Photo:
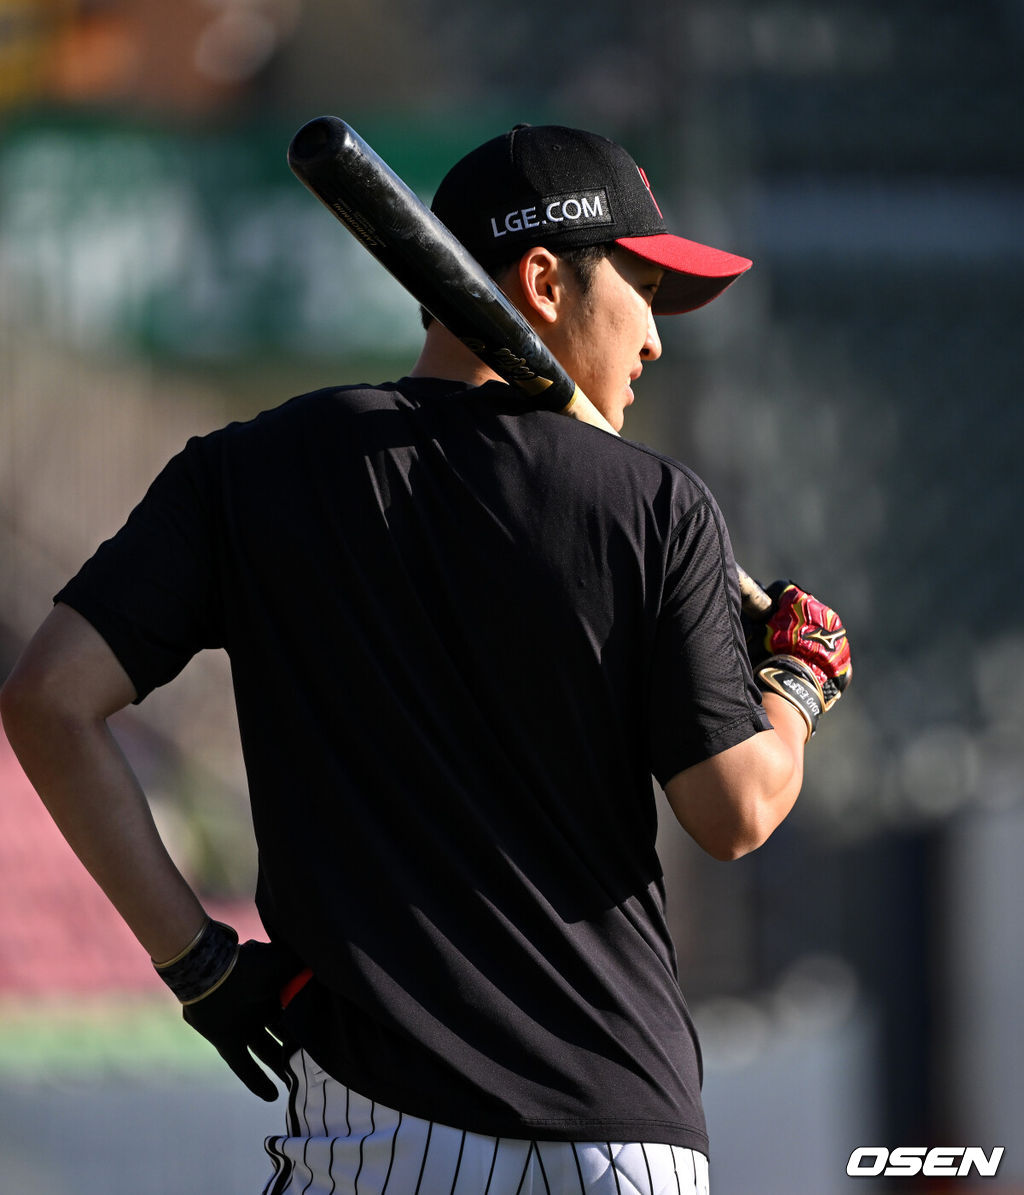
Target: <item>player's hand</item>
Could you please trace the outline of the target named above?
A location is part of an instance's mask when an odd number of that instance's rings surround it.
[[[831,708],[846,689],[852,676],[852,661],[847,633],[837,613],[791,581],[776,581],[765,590],[772,599],[772,607],[764,621],[745,620],[747,644],[757,681],[763,690],[775,692],[796,706],[808,723],[808,738],[813,734],[821,713]]]
[[[239,946],[236,961],[226,978],[207,995],[183,1006],[183,1017],[188,1024],[213,1044],[229,1067],[255,1095],[270,1103],[278,1097],[278,1088],[254,1059],[259,1059],[284,1082],[287,1078],[287,1062],[292,1050],[286,1043],[281,1025],[280,991],[297,970],[292,954],[274,945],[250,940]]]
[[[249,941],[239,947],[237,931],[223,923],[208,919],[194,940],[174,959],[153,963],[158,973],[182,1003],[185,1022],[211,1042],[234,1073],[259,1097],[269,1102],[277,1099],[277,1087],[256,1062],[257,1057],[282,1079],[287,1077],[288,1050],[281,1027],[281,990],[302,966],[290,951],[279,945]]]

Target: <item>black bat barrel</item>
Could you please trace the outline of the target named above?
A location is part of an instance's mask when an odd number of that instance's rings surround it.
[[[575,395],[575,384],[478,262],[404,182],[355,131],[337,116],[321,116],[305,124],[294,136],[288,149],[288,163],[294,173],[426,310],[500,376],[529,396],[530,406],[563,410]]]

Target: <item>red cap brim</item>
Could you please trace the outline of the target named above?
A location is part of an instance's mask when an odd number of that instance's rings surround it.
[[[670,234],[656,234],[647,236],[617,238],[616,243],[640,257],[664,268],[665,272],[654,301],[653,308],[656,314],[678,314],[694,310],[713,300],[753,264],[751,260]]]

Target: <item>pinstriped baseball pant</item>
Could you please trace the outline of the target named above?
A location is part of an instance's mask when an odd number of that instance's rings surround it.
[[[265,1146],[275,1169],[262,1195],[708,1195],[708,1165],[704,1155],[682,1147],[651,1143],[567,1142],[537,1141],[487,1137],[408,1116],[369,1100],[327,1076],[301,1049],[292,1060],[294,1079],[290,1093],[288,1135],[268,1138]]]

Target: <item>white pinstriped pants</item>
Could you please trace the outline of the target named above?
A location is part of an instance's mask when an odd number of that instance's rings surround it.
[[[708,1195],[708,1163],[701,1153],[669,1144],[535,1141],[488,1137],[408,1116],[367,1099],[327,1076],[302,1049],[291,1059],[296,1085],[290,1097],[289,1135],[267,1138],[266,1149],[276,1168],[262,1195]]]

